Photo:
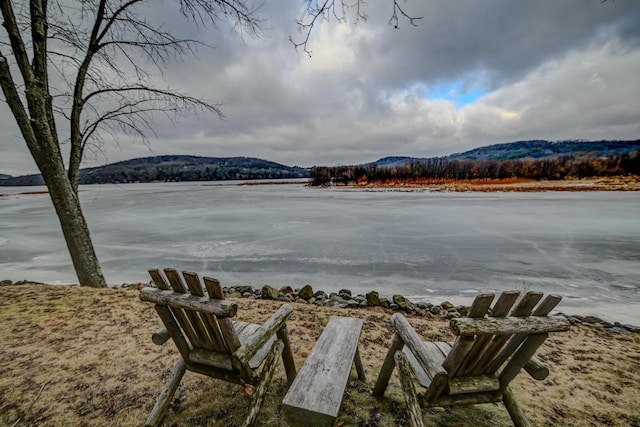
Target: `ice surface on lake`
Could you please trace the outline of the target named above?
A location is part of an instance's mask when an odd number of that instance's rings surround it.
[[[220,279],[225,285],[243,284],[299,287],[307,283],[330,292],[348,287],[358,294],[377,289],[383,295],[401,294],[433,302],[449,299],[456,304],[470,301],[478,292],[526,288],[565,295],[560,310],[567,312],[585,312],[640,325],[640,194],[635,192],[461,193],[406,192],[308,188],[301,185],[238,186],[233,183],[181,183],[169,184],[94,185],[81,187],[81,199],[108,283],[148,281],[146,270],[155,267],[171,267],[209,274]],[[0,279],[72,283],[77,281],[48,195],[19,194],[43,188],[0,188],[0,248]]]

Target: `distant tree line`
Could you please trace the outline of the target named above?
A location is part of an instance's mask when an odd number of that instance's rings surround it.
[[[119,170],[111,170],[89,171],[81,177],[81,184],[112,183],[155,182],[213,181],[218,180],[241,180],[297,178],[306,177],[306,171],[300,170],[286,170],[278,168],[258,168],[231,166],[158,166],[156,167],[143,167],[123,168]]]
[[[640,175],[640,155],[636,152],[606,157],[598,157],[594,155],[576,156],[565,156],[537,159],[489,160],[452,160],[445,158],[410,160],[400,166],[379,166],[375,164],[351,166],[325,167],[314,167],[310,174],[312,185],[317,186],[333,184],[338,185],[400,183],[433,180],[457,180],[500,179],[517,178],[539,180],[556,180],[628,175]]]

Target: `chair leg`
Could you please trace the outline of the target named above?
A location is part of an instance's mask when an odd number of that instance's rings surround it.
[[[247,427],[252,426],[255,422],[265,396],[267,388],[271,381],[277,364],[278,358],[283,353],[284,343],[280,340],[276,340],[271,349],[270,353],[265,362],[263,370],[261,374],[261,379],[252,402],[249,408],[249,413],[242,427]]]
[[[282,358],[287,378],[288,386],[292,383],[296,376],[297,375],[296,370],[295,363],[292,352],[287,328],[285,323],[281,329],[276,332],[276,336],[283,342],[284,348],[282,354]]]
[[[531,425],[525,416],[511,389],[508,386],[503,392],[503,402],[513,422],[515,427],[530,427]]]
[[[397,351],[394,356],[396,365],[398,369],[398,373],[405,401],[410,419],[410,423],[412,427],[424,427],[422,416],[422,413],[414,383],[416,380],[415,375],[404,353]]]
[[[186,363],[181,357],[175,365],[171,372],[163,390],[153,408],[145,423],[145,427],[155,427],[159,425],[165,415],[169,404],[173,397],[186,370]]]
[[[395,352],[402,350],[404,343],[398,333],[396,333],[392,341],[389,349],[385,358],[374,387],[372,394],[378,397],[382,397],[388,385],[389,380],[395,366],[394,359]]]

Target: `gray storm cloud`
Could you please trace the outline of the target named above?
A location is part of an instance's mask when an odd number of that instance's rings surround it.
[[[513,2],[502,0],[484,1],[404,2],[406,12],[421,17],[416,28],[401,20],[399,30],[389,27],[390,5],[368,2],[367,21],[326,22],[314,30],[310,42],[311,58],[294,48],[288,37],[301,37],[294,23],[300,12],[300,1],[267,2],[261,10],[265,29],[262,39],[238,36],[223,23],[216,28],[185,28],[174,19],[176,9],[165,3],[154,7],[148,18],[212,44],[213,49],[201,48],[197,57],[169,64],[163,75],[154,76],[162,87],[166,85],[223,103],[224,121],[210,115],[180,117],[174,122],[158,119],[149,146],[122,135],[117,145],[106,140],[104,147],[86,161],[87,166],[154,154],[187,154],[217,156],[255,156],[292,165],[341,164],[364,162],[388,155],[432,156],[451,153],[487,144],[523,139],[621,139],[638,138],[640,127],[640,3],[634,0],[607,2],[596,0]],[[0,123],[0,173],[21,174],[37,171],[5,104],[0,106]],[[464,91],[474,91],[477,95],[466,100]]]

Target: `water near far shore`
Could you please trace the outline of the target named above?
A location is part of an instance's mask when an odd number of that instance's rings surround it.
[[[304,283],[329,292],[347,288],[358,294],[376,290],[383,295],[402,294],[416,301],[467,303],[479,292],[513,289],[531,289],[562,294],[565,298],[558,309],[569,314],[587,314],[640,326],[640,192],[449,193],[445,192],[308,188],[301,184],[240,186],[235,181],[81,186],[81,199],[108,283],[147,281],[146,269],[169,267],[191,270],[219,278],[226,285],[246,284],[301,287]],[[50,283],[73,283],[77,282],[52,205],[44,187],[8,187],[0,189],[0,279],[40,281]]]

